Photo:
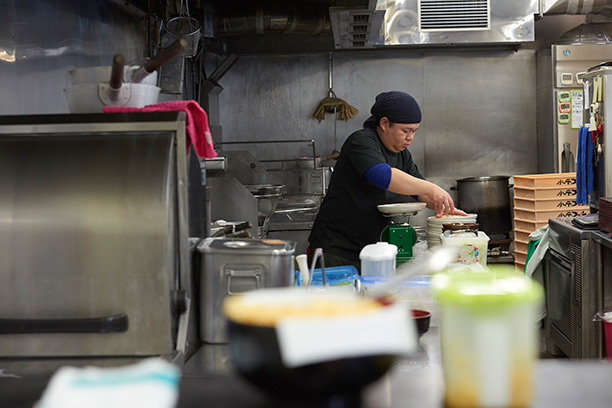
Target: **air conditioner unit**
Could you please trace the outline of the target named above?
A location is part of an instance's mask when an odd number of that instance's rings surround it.
[[[375,5],[370,4],[368,9],[354,10],[329,8],[337,48],[369,48],[389,46],[424,45],[440,45],[517,44],[534,41],[535,37],[534,26],[534,15],[539,12],[539,0],[379,0]],[[357,32],[351,19],[358,13],[369,13],[373,16],[382,16],[382,22],[379,28],[374,24],[378,21],[373,17],[370,24],[362,32],[366,33],[363,42],[351,41]]]

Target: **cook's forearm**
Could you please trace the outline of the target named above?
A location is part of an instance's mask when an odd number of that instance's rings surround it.
[[[430,193],[432,186],[430,182],[413,176],[403,171],[396,168],[391,168],[391,179],[389,185],[388,190],[395,193],[405,195],[421,195]]]

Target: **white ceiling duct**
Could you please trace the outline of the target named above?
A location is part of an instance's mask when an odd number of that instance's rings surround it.
[[[538,0],[387,0],[383,29],[383,38],[379,45],[452,45],[483,44],[508,44],[535,41],[534,16],[539,10]]]

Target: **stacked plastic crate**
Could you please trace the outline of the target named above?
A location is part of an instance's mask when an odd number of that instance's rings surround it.
[[[514,188],[514,224],[515,264],[516,268],[523,271],[528,253],[529,235],[540,227],[547,225],[550,218],[558,218],[573,217],[588,214],[589,210],[588,205],[578,205],[575,200],[576,196],[576,173],[551,173],[547,174],[519,175],[513,176]]]

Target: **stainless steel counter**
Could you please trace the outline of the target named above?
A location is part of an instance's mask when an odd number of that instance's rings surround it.
[[[183,365],[178,408],[206,407],[278,407],[282,406],[311,407],[333,406],[329,403],[315,404],[296,401],[280,403],[247,384],[234,373],[229,356],[227,345],[204,345]],[[435,326],[421,338],[419,351],[411,356],[400,359],[385,377],[365,389],[360,403],[339,405],[345,407],[359,406],[363,408],[389,408],[402,407],[441,408],[444,385],[440,360],[439,333]],[[562,408],[566,407],[599,408],[612,406],[612,364],[597,360],[574,361],[566,359],[547,359],[538,361],[536,368],[534,402],[531,408]],[[3,359],[0,363],[0,373],[19,377],[0,377],[0,407],[30,407],[39,397],[47,383],[49,374],[65,363],[79,365],[77,360],[63,361],[59,360],[35,361]],[[106,360],[109,366],[112,361]]]

